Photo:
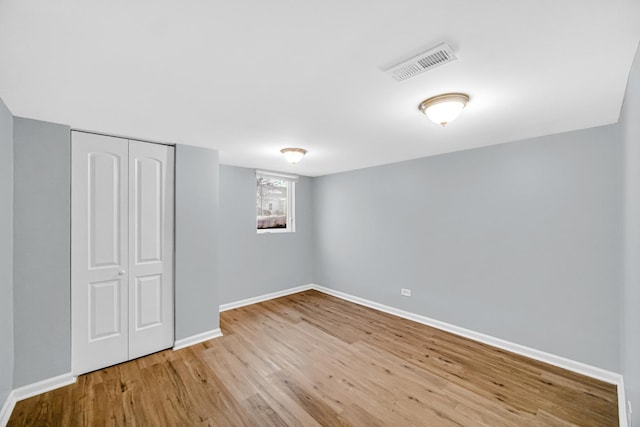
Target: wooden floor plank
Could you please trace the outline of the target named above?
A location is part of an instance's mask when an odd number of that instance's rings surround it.
[[[313,291],[300,293],[220,313],[223,337],[176,351],[168,350],[81,376],[76,383],[17,403],[9,422],[13,426],[355,426],[423,425],[428,426],[614,426],[618,424],[616,387],[572,372],[426,326]]]

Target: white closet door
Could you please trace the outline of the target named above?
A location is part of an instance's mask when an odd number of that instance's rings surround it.
[[[174,148],[162,145],[129,141],[129,221],[129,358],[134,358],[171,347],[174,341],[173,312],[173,267],[174,167]]]
[[[84,133],[74,132],[72,142],[72,245],[72,364],[74,374],[80,374],[128,360],[128,275],[127,268],[128,258],[128,142],[122,139]]]

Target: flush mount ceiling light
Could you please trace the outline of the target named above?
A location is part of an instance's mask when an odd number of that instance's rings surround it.
[[[288,162],[295,164],[301,160],[307,152],[307,151],[301,148],[284,148],[280,150],[283,155]]]
[[[469,101],[469,96],[462,93],[448,93],[432,97],[424,101],[419,105],[419,109],[432,121],[439,124],[443,127],[457,118]]]

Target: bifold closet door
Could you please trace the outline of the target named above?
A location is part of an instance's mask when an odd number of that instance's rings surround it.
[[[128,262],[128,141],[123,139],[77,132],[73,132],[72,143],[72,224],[71,228],[72,272],[72,365],[74,374],[80,374],[128,360],[128,302],[129,296],[127,266]]]
[[[173,346],[173,279],[174,147],[79,132],[73,132],[72,143],[72,365],[74,374],[80,374],[122,362]]]
[[[135,358],[173,346],[174,340],[173,313],[173,245],[174,189],[174,148],[162,145],[130,141],[129,146],[129,332],[129,359]]]

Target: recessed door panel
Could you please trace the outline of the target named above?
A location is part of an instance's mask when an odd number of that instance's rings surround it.
[[[90,317],[89,338],[90,341],[111,337],[120,333],[120,305],[121,281],[117,280],[112,280],[101,282],[89,284],[89,319]]]
[[[163,231],[162,225],[163,219],[163,164],[157,159],[145,157],[136,159],[134,164],[135,182],[136,242],[136,262],[140,263],[161,261],[163,241],[162,237]]]
[[[148,276],[138,277],[136,285],[136,329],[140,330],[151,327],[161,325],[162,321],[162,275],[158,274]]]
[[[121,258],[120,249],[122,244],[120,240],[121,218],[120,202],[122,198],[120,178],[122,174],[122,165],[119,157],[111,153],[93,152],[88,155],[88,174],[89,182],[87,195],[89,199],[88,213],[89,227],[89,250],[90,268],[98,268],[119,265]]]

